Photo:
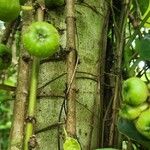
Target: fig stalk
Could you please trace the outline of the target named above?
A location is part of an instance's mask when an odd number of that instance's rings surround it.
[[[34,116],[36,104],[37,87],[38,81],[39,64],[39,59],[35,57],[33,59],[32,65],[31,80],[30,87],[29,100],[28,105],[27,116],[26,121],[27,121],[25,133],[24,146],[24,150],[28,150],[30,146],[29,143],[31,136],[32,138],[34,125],[36,121],[36,120]]]
[[[33,6],[21,6],[21,10],[26,11],[28,11],[33,10]]]
[[[27,118],[26,118],[27,123],[26,125],[25,132],[24,145],[23,150],[28,150],[33,148],[33,146],[33,145],[30,145],[32,138],[36,138],[33,136],[34,132],[34,126],[36,122],[35,114],[36,104],[37,94],[38,78],[40,62],[40,59],[38,57],[34,56],[33,58],[31,74],[31,78],[29,98],[27,114]],[[44,14],[42,10],[41,9],[40,7],[37,12],[37,19],[38,21],[42,21],[43,19]],[[36,145],[34,145],[34,147],[36,147]]]

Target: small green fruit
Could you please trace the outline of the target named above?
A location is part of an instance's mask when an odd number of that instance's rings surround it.
[[[137,129],[140,134],[141,132],[141,134],[149,139],[150,139],[150,109],[143,111],[139,117],[135,122],[136,129]]]
[[[19,0],[0,0],[0,20],[1,20],[5,22],[11,21],[15,19],[19,16],[20,11],[20,7]]]
[[[31,55],[39,57],[48,57],[52,55],[58,50],[60,37],[59,36],[58,32],[54,26],[46,22],[35,22],[31,24],[24,33],[22,37],[23,44],[25,48]]]
[[[137,118],[142,112],[148,108],[148,103],[144,103],[136,107],[131,106],[127,105],[122,105],[124,106],[120,109],[119,114],[122,118],[130,120],[133,120]]]
[[[67,137],[63,145],[63,149],[66,150],[81,150],[81,149],[80,145],[76,139],[69,137]]]
[[[146,101],[146,100],[148,96],[148,89],[144,81],[143,82],[140,78],[134,77],[132,77],[123,82],[122,90],[122,94],[123,100],[126,104],[133,106],[136,106],[141,104]]]
[[[45,0],[45,3],[46,7],[50,8],[53,7],[58,7],[63,5],[64,4],[64,0]]]
[[[10,66],[12,58],[11,50],[4,45],[5,44],[0,44],[0,70],[6,69]]]

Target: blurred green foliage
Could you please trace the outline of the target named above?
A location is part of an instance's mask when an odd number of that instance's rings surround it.
[[[8,139],[11,125],[12,111],[11,106],[12,108],[11,104],[12,106],[12,96],[11,96],[12,94],[10,92],[2,90],[0,90],[0,149],[5,150],[7,149],[8,143]]]
[[[15,93],[11,91],[1,90],[0,88],[0,150],[6,150],[8,146],[8,140],[10,132],[12,118],[13,112],[12,113],[13,109],[14,95]],[[15,86],[16,84],[16,77],[17,75],[16,68],[12,66],[10,66],[7,71],[5,75],[7,77],[4,80],[0,78],[0,82],[3,84],[10,86]]]

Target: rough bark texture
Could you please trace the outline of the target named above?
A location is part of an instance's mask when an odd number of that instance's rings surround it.
[[[67,88],[66,92],[67,104],[67,111],[66,128],[67,132],[69,136],[75,137],[76,135],[76,66],[78,62],[76,58],[77,58],[76,42],[75,35],[76,28],[75,15],[75,0],[67,0],[66,3],[66,25],[67,31],[66,40],[67,40],[66,44],[67,50],[69,53],[67,57]]]
[[[103,0],[99,1],[87,0],[86,3],[80,3],[76,4],[76,45],[78,51],[79,61],[76,74],[76,109],[77,137],[80,143],[83,150],[92,150],[99,147],[100,133],[100,121],[99,123],[100,115],[99,81],[99,63],[100,53],[102,50],[99,45],[102,33],[104,21],[106,16],[107,8],[106,2]],[[64,54],[63,56],[64,60],[58,61],[53,61],[42,63],[40,67],[40,71],[38,97],[39,97],[37,106],[36,115],[37,120],[36,127],[36,135],[38,143],[37,150],[48,150],[52,149],[57,150],[62,149],[62,144],[64,137],[63,128],[62,124],[63,124],[66,118],[65,93],[66,89],[67,77],[67,65],[66,61]],[[61,44],[62,48],[66,48],[66,27],[65,20],[66,16],[65,9],[61,8],[57,10],[53,10],[49,11],[49,18],[50,22],[60,29],[61,33]],[[62,57],[62,54],[57,56],[58,58]]]
[[[28,95],[28,88],[29,66],[29,62],[24,59],[26,54],[25,50],[24,50],[21,45],[20,55],[19,64],[18,69],[19,67],[18,73],[18,77],[16,93],[16,99],[14,103],[13,118],[13,122],[10,135],[10,142],[9,149],[12,150],[18,150],[22,149],[23,140],[24,132],[24,126],[26,107],[26,103]],[[26,26],[28,26],[32,21],[32,13],[30,10],[27,14],[27,11],[23,18],[24,20],[22,32],[25,30]],[[30,1],[29,4],[31,4]]]

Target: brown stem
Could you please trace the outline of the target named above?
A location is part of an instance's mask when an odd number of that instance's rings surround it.
[[[52,130],[53,129],[58,128],[58,126],[60,126],[64,124],[64,122],[58,122],[53,124],[52,124],[44,128],[40,129],[36,131],[35,130],[35,134],[37,134],[48,131],[48,130]]]
[[[131,3],[131,1],[125,0],[122,2],[122,10],[120,16],[121,19],[117,22],[118,26],[118,28],[116,30],[116,56],[117,60],[116,65],[118,75],[116,77],[115,84],[115,88],[114,93],[115,93],[112,106],[112,123],[110,128],[109,141],[109,146],[112,146],[115,138],[115,132],[116,126],[115,128],[117,117],[117,105],[118,107],[120,96],[119,98],[119,93],[121,85],[120,83],[121,77],[121,70],[122,58],[122,54],[124,45],[125,33],[126,21],[128,16]]]
[[[10,91],[15,91],[16,89],[16,87],[14,86],[6,85],[4,84],[0,84],[0,89]]]
[[[10,141],[9,150],[14,150],[14,149],[18,150],[22,149],[23,142],[24,124],[25,112],[27,96],[28,96],[28,88],[29,64],[22,59],[25,53],[26,53],[22,46],[21,45],[19,61],[19,66],[17,82],[16,95],[16,99],[14,103],[14,107],[13,118],[12,126],[10,136]],[[32,11],[31,13],[30,11],[25,14],[23,14],[24,24],[23,28],[22,29],[22,33],[28,25],[29,24],[30,24],[33,18],[32,15]],[[29,1],[29,4],[31,4],[31,1]]]
[[[75,97],[76,91],[75,78],[76,70],[75,72],[76,64],[76,54],[75,37],[75,0],[67,0],[66,3],[66,15],[67,33],[67,50],[71,52],[68,54],[67,61],[68,73],[67,76],[67,84],[69,88],[68,89],[70,90],[67,90],[67,115],[66,126],[66,130],[68,134],[68,136],[75,137],[76,135],[76,102]]]
[[[106,58],[107,42],[107,35],[108,29],[109,15],[110,13],[108,9],[104,20],[103,28],[104,30],[102,32],[100,41],[102,42],[99,44],[100,50],[102,50],[99,60],[100,60],[99,69],[99,74],[98,81],[100,96],[100,106],[103,107],[105,103],[104,100],[105,102],[104,91],[104,84],[105,80],[104,82],[105,70]],[[103,146],[104,139],[104,124],[100,122],[100,128],[99,133],[100,131],[101,139],[99,141],[100,146],[104,147]],[[100,113],[100,120],[105,120],[103,119],[104,113],[103,115],[103,111],[101,108]]]
[[[22,55],[24,54],[24,50],[22,48],[20,51],[19,68],[18,75],[18,79],[16,93],[16,99],[14,103],[14,110],[13,115],[14,117],[11,132],[10,139],[11,141],[10,146],[10,150],[16,149],[17,146],[18,149],[21,148],[23,137],[24,124],[25,110],[26,101],[28,93],[28,75],[29,65],[25,62],[22,59]],[[18,145],[20,146],[18,148],[17,144]]]

